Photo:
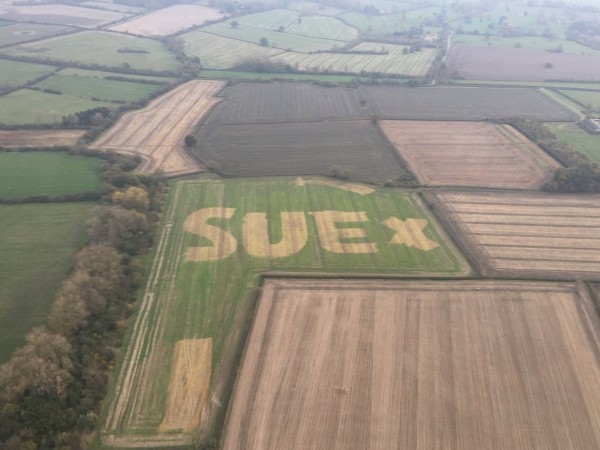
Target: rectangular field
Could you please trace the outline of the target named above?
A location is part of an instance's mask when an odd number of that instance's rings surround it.
[[[12,198],[45,195],[55,196],[66,194],[73,194],[86,191],[96,190],[100,188],[100,179],[101,161],[97,158],[70,155],[65,152],[0,152],[0,198]]]
[[[224,82],[220,81],[194,80],[182,85],[153,101],[144,109],[127,113],[116,124],[97,139],[92,145],[95,148],[134,154],[142,157],[144,164],[137,169],[149,174],[158,171],[170,176],[200,172],[201,169],[195,160],[186,153],[184,146],[184,139],[220,99],[215,97],[224,86]]]
[[[600,81],[600,54],[591,55],[587,54],[552,53],[546,51],[521,48],[513,48],[495,47],[492,52],[487,45],[478,46],[466,44],[461,44],[453,47],[447,60],[447,65],[452,72],[456,71],[460,77],[468,79],[487,80],[512,80],[535,81],[553,80],[578,81]],[[547,63],[551,64],[550,68],[545,67]]]
[[[600,280],[600,195],[560,195],[537,193],[440,191],[426,196],[472,257],[480,272],[485,275],[517,277]]]
[[[421,88],[360,86],[359,94],[372,114],[382,119],[437,120],[451,120],[480,121],[488,119],[499,119],[517,116],[546,121],[578,121],[578,116],[542,93],[535,89],[522,88],[468,87],[427,87]]]
[[[573,123],[549,123],[545,125],[551,132],[555,134],[557,138],[565,142],[574,149],[580,152],[599,164],[600,164],[600,136],[596,135],[591,135],[575,124]]]
[[[225,100],[214,111],[206,121],[207,125],[213,125],[292,122],[297,121],[315,122],[328,120],[360,118],[368,118],[367,112],[361,107],[356,90],[343,88],[326,88],[308,84],[290,83],[242,83],[226,88],[221,95]]]
[[[42,76],[50,74],[57,70],[57,68],[53,66],[0,59],[0,91],[21,86]]]
[[[193,150],[202,162],[224,174],[236,176],[311,175],[334,175],[334,169],[338,167],[338,175],[354,180],[370,182],[382,182],[393,179],[404,173],[404,169],[392,146],[387,142],[382,132],[368,120],[267,124],[203,126],[197,134],[198,145]]]
[[[381,73],[391,75],[403,75],[417,77],[422,77],[427,73],[437,53],[436,49],[429,48],[413,53],[403,54],[404,46],[369,42],[364,42],[352,48],[361,51],[387,51],[389,54],[359,54],[337,53],[322,53],[308,54],[288,52],[276,56],[272,60],[283,62],[303,71],[319,72],[328,71],[360,74],[364,72],[371,73]]]
[[[105,409],[102,436],[105,447],[124,447],[143,441],[147,446],[174,445],[190,442],[190,435],[181,431],[190,420],[200,422],[203,430],[218,428],[223,418],[244,337],[243,331],[251,319],[257,291],[257,274],[267,271],[325,273],[430,275],[435,273],[447,276],[463,275],[469,272],[467,266],[414,193],[395,189],[374,189],[365,185],[338,183],[322,178],[271,178],[267,181],[200,179],[172,183],[147,287],[131,329]],[[168,363],[178,342],[189,339],[212,339],[212,357],[211,380],[202,417],[179,417],[180,423],[165,414],[169,398],[167,387],[173,378]],[[163,434],[156,432],[163,423],[170,424]],[[179,398],[190,397],[180,393]]]
[[[110,30],[130,33],[143,36],[166,36],[196,25],[201,25],[207,22],[221,19],[227,16],[218,9],[204,6],[194,5],[173,5],[135,18],[126,22],[120,23],[109,28]]]
[[[0,147],[8,148],[31,147],[51,147],[74,146],[81,137],[85,134],[85,130],[12,130],[8,131],[0,130]]]
[[[63,117],[83,111],[98,107],[114,108],[118,106],[113,103],[104,102],[72,96],[46,93],[29,89],[21,89],[0,97],[0,123],[5,125],[56,124],[60,124]]]
[[[63,4],[41,4],[35,5],[6,6],[0,10],[0,18],[5,19],[26,22],[35,22],[48,23],[60,25],[71,25],[91,28],[109,23],[127,17],[125,13],[94,8],[88,8]]]
[[[381,121],[380,125],[387,136],[422,184],[434,186],[474,186],[496,188],[534,189],[540,187],[560,165],[547,155],[538,147],[515,129],[507,125],[499,125],[477,122],[393,121]]]
[[[174,56],[168,52],[164,44],[156,40],[102,31],[85,31],[77,33],[61,36],[3,49],[2,51],[9,55],[22,56],[44,60],[48,58],[53,61],[70,62],[75,62],[88,65],[99,65],[105,67],[125,67],[124,65],[134,69],[154,71],[173,71],[177,69],[178,63]]]
[[[314,281],[268,281],[263,290],[228,414],[222,450],[296,450],[313,449],[346,450],[504,449],[595,448],[600,444],[600,322],[589,295],[572,284],[473,281],[456,282]]]
[[[0,205],[0,364],[6,361],[14,350],[25,343],[25,336],[34,326],[46,323],[54,295],[71,268],[73,255],[87,240],[87,222],[95,203],[65,203],[54,204]]]
[[[0,27],[0,46],[12,45],[32,40],[36,40],[64,33],[75,29],[69,27],[54,25],[19,23]]]

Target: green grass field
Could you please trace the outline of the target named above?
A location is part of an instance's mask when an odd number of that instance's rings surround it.
[[[453,84],[464,84],[479,85],[492,86],[496,85],[513,86],[535,87],[537,86],[541,87],[565,89],[577,89],[596,90],[600,90],[600,83],[568,82],[556,82],[534,81],[502,81],[480,80],[453,80]]]
[[[262,38],[267,39],[269,47],[277,48],[283,50],[290,50],[307,53],[312,51],[332,49],[336,46],[343,46],[346,41],[337,41],[329,39],[293,34],[283,31],[282,32],[242,25],[234,28],[227,22],[221,22],[202,28],[202,31],[220,36],[255,44],[259,44]]]
[[[24,344],[26,335],[32,327],[45,322],[49,313],[53,297],[71,267],[73,254],[85,243],[87,236],[85,224],[95,203],[67,203],[56,204],[0,205],[0,363],[5,362],[16,347]]]
[[[178,81],[178,78],[174,77],[141,75],[133,74],[127,74],[104,71],[73,68],[66,68],[59,71],[60,75],[74,75],[86,77],[95,77],[99,78],[114,77],[126,78],[130,81],[145,80],[157,81],[163,83],[174,83]]]
[[[185,43],[186,54],[199,57],[203,67],[218,69],[224,69],[232,67],[249,58],[265,58],[280,52],[280,49],[273,48],[210,34],[200,31],[194,31],[181,35]]]
[[[287,33],[291,33],[308,36],[345,41],[350,41],[358,38],[358,31],[354,28],[345,24],[337,18],[321,16],[300,17],[300,22],[296,21],[284,29]]]
[[[51,94],[28,89],[22,89],[0,97],[0,123],[7,125],[38,124],[48,124],[61,123],[63,117],[78,112],[98,107],[104,107],[113,108],[117,105],[113,103],[94,101],[88,99],[72,96]]]
[[[561,90],[560,93],[580,104],[586,109],[591,110],[595,112],[600,112],[600,92],[581,91],[567,90]]]
[[[345,12],[339,16],[346,23],[364,32],[383,33],[391,33],[403,31],[407,31],[414,26],[421,26],[426,19],[435,18],[434,14],[439,13],[442,8],[432,7],[424,7],[391,14],[379,15],[369,15],[356,11]],[[432,26],[424,26],[427,31]]]
[[[353,73],[370,72],[382,73],[394,75],[424,76],[434,60],[437,50],[429,48],[410,54],[402,54],[404,46],[369,42],[364,42],[353,48],[357,50],[385,50],[390,53],[386,55],[370,54],[340,54],[324,53],[307,55],[293,52],[285,53],[275,58],[301,70],[314,71],[329,71]]]
[[[502,37],[493,35],[488,38],[482,35],[477,36],[473,35],[466,35],[462,34],[453,36],[453,42],[457,42],[478,45],[489,45],[493,47],[519,47],[537,50],[544,50],[555,49],[560,45],[564,53],[585,54],[591,54],[595,55],[600,54],[600,51],[572,41],[555,39],[550,39],[538,36]]]
[[[329,179],[308,177],[303,179],[275,178],[267,181],[239,179],[224,181],[209,179],[176,182],[171,188],[162,223],[167,224],[156,246],[156,252],[146,291],[122,357],[116,382],[121,388],[113,392],[105,410],[104,436],[142,437],[146,441],[151,441],[163,417],[170,373],[166,364],[177,341],[190,338],[212,338],[212,365],[213,383],[209,397],[219,406],[209,421],[218,424],[223,416],[243,339],[243,331],[248,325],[256,298],[258,274],[267,271],[306,273],[316,277],[323,273],[422,276],[434,274],[450,276],[468,273],[467,266],[430,215],[424,210],[415,193],[382,188],[361,194],[319,183],[333,183]],[[231,219],[209,219],[210,224],[226,230],[236,241],[221,260],[195,261],[186,256],[193,247],[211,247],[214,239],[184,231],[184,224],[189,215],[203,208],[230,208]],[[266,212],[269,241],[278,243],[285,234],[287,243],[298,243],[297,248],[278,258],[252,256],[242,237],[246,213]],[[373,243],[376,248],[369,253],[338,253],[324,249],[338,238],[330,234],[319,234],[316,220],[309,212],[329,211],[365,212],[359,223],[341,222],[335,226],[349,237],[340,239],[345,243]],[[391,217],[401,220],[423,219],[422,232],[434,248],[420,249],[401,243],[391,243],[399,234],[381,223]],[[305,245],[300,232],[292,240],[282,231],[280,216],[281,211],[301,212],[307,231]],[[254,228],[249,231],[251,242],[262,241]],[[145,357],[143,376],[139,363]],[[292,227],[296,234],[301,226]],[[122,378],[130,371],[131,378]]]
[[[574,149],[584,154],[597,163],[600,164],[600,136],[590,135],[574,123],[547,123],[544,125],[559,138],[568,144]]]
[[[66,32],[76,29],[69,27],[57,25],[36,24],[21,23],[17,24],[9,25],[0,28],[0,46],[12,45],[24,42],[43,38],[65,33]]]
[[[157,71],[173,71],[177,69],[178,63],[173,55],[168,52],[164,44],[156,40],[130,36],[115,33],[96,31],[85,31],[78,33],[62,36],[13,47],[2,50],[7,54],[38,58],[42,60],[48,58],[53,61],[74,62],[90,65],[97,64],[106,67],[123,67],[128,64],[133,69]],[[135,50],[135,53],[120,51],[126,49]],[[148,53],[137,53],[142,51]]]
[[[241,25],[269,30],[277,30],[280,26],[287,27],[296,22],[300,15],[298,12],[281,9],[277,9],[275,10],[267,11],[235,18],[228,22],[235,20]]]
[[[7,89],[16,87],[24,84],[39,77],[53,72],[57,70],[57,68],[53,66],[29,63],[0,59],[0,89]]]
[[[53,195],[71,194],[91,190],[97,190],[100,186],[100,179],[101,161],[97,158],[70,155],[65,152],[0,152],[0,198],[7,198],[24,197],[40,195]]]
[[[50,77],[35,85],[38,89],[50,89],[58,91],[66,95],[91,99],[96,99],[104,101],[118,101],[131,102],[147,98],[153,93],[164,86],[125,81],[109,80],[101,78],[80,76],[81,75],[70,75],[59,73]]]

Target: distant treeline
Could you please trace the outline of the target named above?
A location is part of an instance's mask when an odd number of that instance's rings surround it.
[[[138,163],[135,159],[110,153],[88,152],[104,159],[101,203],[95,212],[91,222],[91,234],[89,242],[74,258],[73,270],[56,295],[47,324],[34,328],[28,335],[26,344],[15,351],[10,360],[0,367],[0,450],[60,449],[65,450],[87,448],[98,423],[100,403],[106,393],[108,379],[125,331],[126,320],[131,313],[138,289],[143,281],[143,269],[135,256],[147,251],[153,244],[154,233],[164,199],[166,185],[162,178],[131,173]]]

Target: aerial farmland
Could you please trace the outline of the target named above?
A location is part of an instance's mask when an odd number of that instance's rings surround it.
[[[0,449],[185,449],[189,450],[422,449],[600,449],[600,120],[600,8],[587,2],[468,2],[361,0],[356,2],[268,1],[171,3],[164,0],[92,0],[71,4],[0,1]]]

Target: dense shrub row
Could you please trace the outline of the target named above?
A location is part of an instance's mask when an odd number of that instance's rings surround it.
[[[100,402],[105,395],[108,378],[126,326],[126,320],[132,311],[135,294],[143,279],[142,268],[134,257],[150,249],[166,186],[161,178],[130,173],[137,164],[136,160],[111,154],[94,154],[105,158],[103,169],[103,194],[101,204],[92,218],[90,243],[75,256],[73,271],[63,284],[55,298],[47,324],[35,328],[28,334],[26,345],[16,351],[8,362],[0,367],[0,449],[79,449],[87,445],[97,424]]]

